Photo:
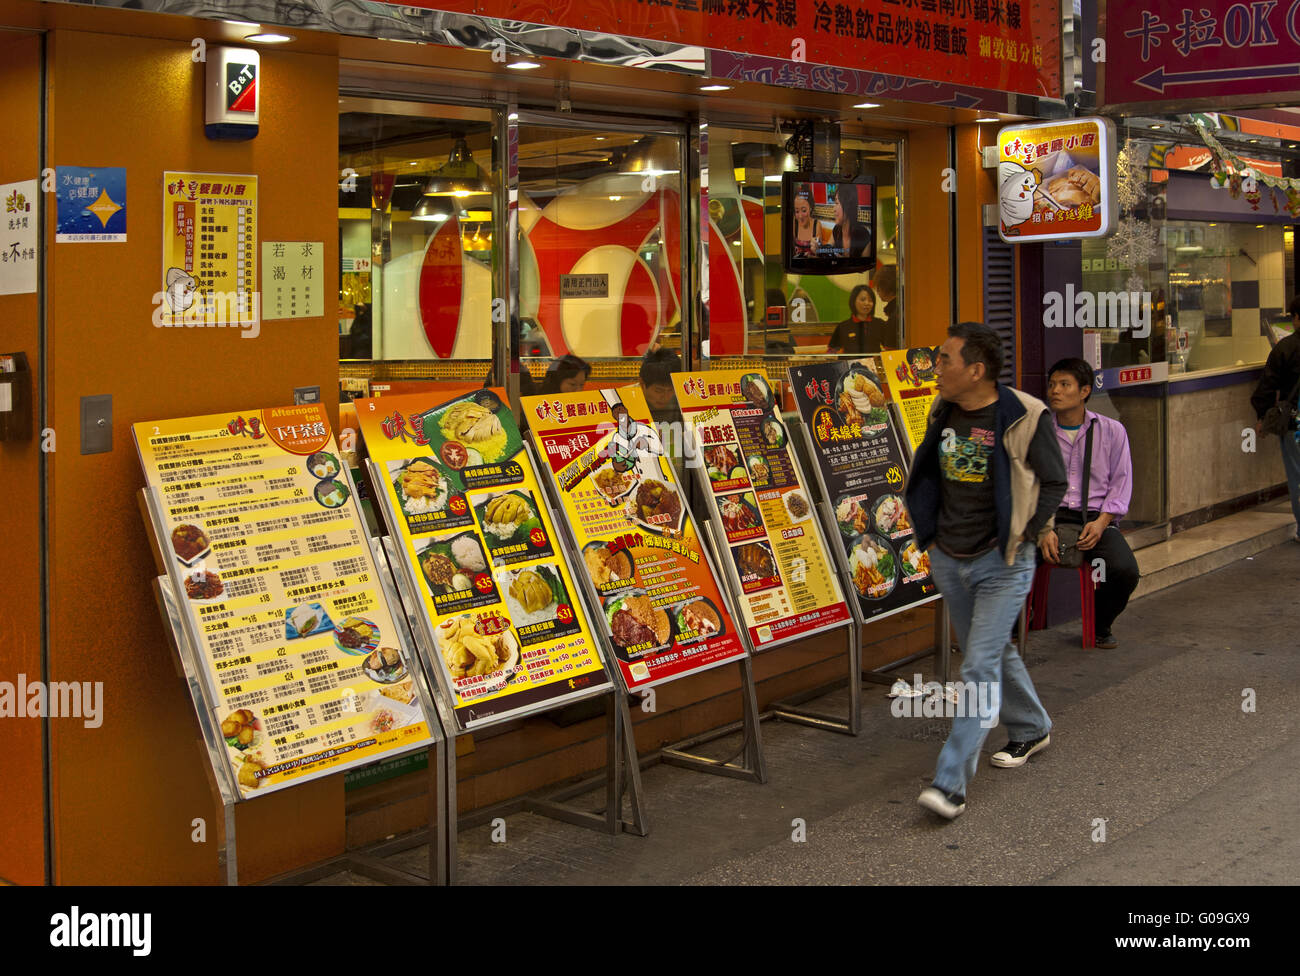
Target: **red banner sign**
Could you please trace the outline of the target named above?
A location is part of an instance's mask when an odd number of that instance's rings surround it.
[[[1249,2],[1206,0],[1190,5],[1181,0],[1151,0],[1145,3],[1107,3],[1104,56],[1099,66],[1100,99],[1106,106],[1149,102],[1198,100],[1221,105],[1224,98],[1244,99],[1300,89],[1300,0],[1256,0]]]
[[[1054,98],[1060,98],[1060,8],[1056,0],[878,0],[847,2],[824,0],[559,0],[417,0],[409,5],[513,21],[560,26],[812,64],[819,64]]]

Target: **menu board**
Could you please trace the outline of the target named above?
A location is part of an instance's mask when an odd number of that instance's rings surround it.
[[[430,623],[436,667],[448,688],[459,727],[465,729],[588,696],[610,684],[537,478],[503,390],[467,386],[463,389],[356,400],[354,406],[378,482],[370,487],[388,515],[389,526],[406,559],[406,573]]]
[[[935,373],[938,356],[938,347],[917,347],[904,350],[885,351],[879,354],[886,373],[885,380],[898,407],[909,446],[909,455],[914,454],[924,438],[931,406],[938,394]]]
[[[811,499],[790,442],[790,433],[777,408],[772,384],[762,372],[716,371],[672,375],[685,429],[694,437],[695,455],[707,476],[709,505],[726,572],[731,573],[742,596],[741,609],[752,642],[756,649],[840,625],[852,619],[833,566],[822,544]]]
[[[241,794],[246,798],[409,749],[433,740],[416,682],[399,642],[394,613],[387,600],[325,410],[321,405],[300,405],[134,425],[134,434],[147,482],[161,500],[162,544],[174,590],[203,669],[214,721],[220,728]]]
[[[600,604],[605,628],[627,689],[644,688],[743,658],[746,653],[674,472],[652,423],[649,409],[639,386],[521,399],[535,440],[547,462],[582,561],[581,569]]]
[[[865,619],[881,617],[937,597],[937,587],[930,575],[929,554],[918,548],[903,496],[905,472],[901,446],[888,412],[878,375],[863,361],[842,361],[789,368],[794,397],[809,436],[811,457],[836,526],[852,590],[859,601]]]

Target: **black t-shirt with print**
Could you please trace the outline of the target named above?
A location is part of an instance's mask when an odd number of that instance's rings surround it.
[[[969,413],[954,404],[940,438],[939,453],[941,480],[941,502],[937,528],[937,543],[944,552],[953,557],[968,557],[982,554],[995,547],[997,540],[997,513],[992,469],[997,401],[979,410]]]

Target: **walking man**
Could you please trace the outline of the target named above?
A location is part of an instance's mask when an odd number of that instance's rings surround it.
[[[1126,429],[1120,421],[1087,410],[1095,374],[1092,366],[1081,358],[1065,358],[1054,364],[1049,371],[1048,400],[1055,419],[1055,431],[1067,472],[1068,488],[1054,521],[1057,526],[1070,522],[1081,527],[1076,545],[1087,563],[1095,568],[1099,559],[1103,573],[1098,583],[1095,605],[1095,643],[1099,649],[1119,646],[1111,628],[1140,581],[1138,563],[1122,532],[1113,524],[1127,512],[1132,490],[1132,464]],[[1045,560],[1052,563],[1060,562],[1059,540],[1056,531],[1049,531],[1038,545]]]
[[[1042,401],[996,382],[1004,361],[1001,339],[980,322],[951,325],[937,361],[938,396],[931,410],[926,436],[916,453],[905,495],[919,545],[929,550],[933,576],[945,600],[963,651],[962,676],[968,702],[978,697],[968,692],[984,683],[993,715],[959,714],[940,754],[932,786],[920,793],[918,804],[950,820],[964,812],[966,787],[975,773],[981,747],[998,711],[1012,741],[990,759],[995,766],[1016,767],[1050,743],[1051,722],[1036,693],[1023,662],[1008,636],[1032,585],[1037,541],[1051,529],[1053,516],[1066,490],[1066,475],[1050,412]]]

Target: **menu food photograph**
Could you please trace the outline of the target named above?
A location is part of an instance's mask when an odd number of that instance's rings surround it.
[[[865,620],[881,617],[937,598],[937,587],[931,577],[928,553],[917,548],[913,528],[903,497],[905,474],[902,446],[889,413],[863,412],[861,401],[885,403],[875,360],[860,360],[791,367],[789,372],[794,398],[809,437],[811,461],[830,510],[839,538],[830,540],[843,551],[850,592],[856,596]]]
[[[148,485],[159,501],[160,541],[191,641],[197,651],[212,709],[240,795],[251,797],[429,743],[433,737],[408,660],[401,647],[394,615],[401,609],[390,606],[323,406],[303,405],[136,424],[134,436]]]
[[[597,638],[593,636],[520,430],[501,389],[468,387],[431,394],[408,394],[355,401],[360,428],[378,481],[376,488],[433,642],[432,662],[452,702],[452,709],[461,730],[546,709],[610,687]]]
[[[696,461],[702,468],[711,520],[718,531],[723,560],[741,596],[740,609],[755,650],[838,626],[851,621],[836,571],[824,547],[807,486],[793,449],[790,432],[777,407],[778,399],[767,376],[763,372],[713,371],[674,374],[673,380],[685,427],[693,441]],[[840,391],[847,409],[852,409],[860,396],[862,416],[874,419],[877,407],[850,385]]]
[[[748,651],[739,636],[675,474],[652,423],[649,409],[639,387],[522,398],[534,439],[554,484],[592,595],[602,608],[603,626],[625,686],[632,691],[744,658]]]

